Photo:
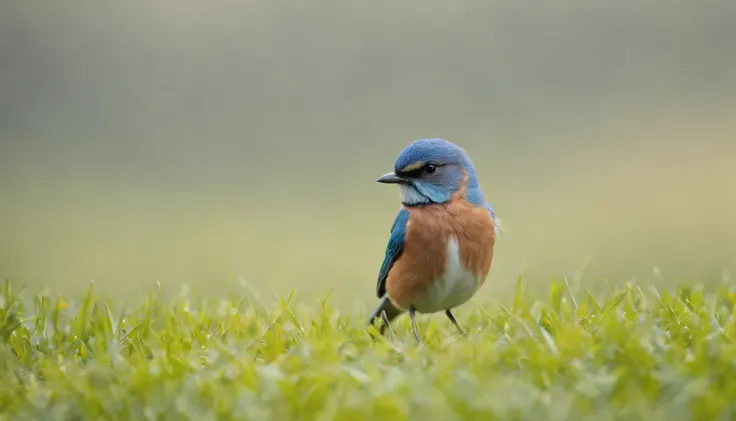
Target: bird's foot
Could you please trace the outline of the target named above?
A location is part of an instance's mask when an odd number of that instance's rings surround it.
[[[381,327],[380,326],[380,331],[381,335],[383,335],[387,326],[390,331],[391,331],[392,335],[395,335],[392,328],[391,327],[388,317],[385,310],[381,311],[381,315],[383,323]]]
[[[446,316],[447,316],[456,328],[461,335],[465,336],[466,334],[465,332],[456,320],[454,316],[449,309],[445,311]]]
[[[421,339],[419,335],[417,326],[415,318],[416,309],[412,306],[409,311],[409,313],[412,325],[414,335],[416,339],[417,343],[422,343]]]

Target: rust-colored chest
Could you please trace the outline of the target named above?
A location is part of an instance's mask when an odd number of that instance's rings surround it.
[[[407,208],[411,215],[407,224],[403,253],[395,263],[387,276],[386,286],[389,297],[397,306],[405,309],[421,297],[426,300],[427,289],[436,281],[453,282],[443,278],[446,271],[460,263],[460,267],[471,274],[478,287],[483,283],[489,271],[492,262],[495,239],[495,226],[489,211],[483,207],[476,207],[458,198],[444,204]],[[447,250],[451,241],[455,247],[455,255]],[[442,288],[453,289],[452,284]]]

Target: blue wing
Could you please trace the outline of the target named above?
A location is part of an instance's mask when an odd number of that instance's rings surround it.
[[[486,201],[485,206],[489,211],[493,220],[495,233],[497,235],[499,235],[501,228],[501,222],[499,218],[497,218],[496,214],[491,204],[487,202]]]
[[[493,219],[494,218],[495,220],[496,216],[494,210],[491,204],[487,202],[486,201],[485,206],[489,211]]]
[[[393,223],[389,240],[386,249],[384,259],[380,268],[377,283],[377,295],[380,299],[386,292],[386,279],[393,264],[401,254],[403,249],[406,232],[406,227],[410,214],[407,210],[402,208],[399,211]]]

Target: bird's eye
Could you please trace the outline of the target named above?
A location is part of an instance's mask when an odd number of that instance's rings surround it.
[[[424,167],[424,171],[428,174],[431,174],[435,172],[436,170],[436,166],[432,164],[429,164]]]

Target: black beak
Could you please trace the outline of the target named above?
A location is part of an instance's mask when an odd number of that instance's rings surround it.
[[[381,183],[386,183],[397,184],[406,182],[406,179],[398,175],[393,172],[390,172],[380,177],[377,181]]]

